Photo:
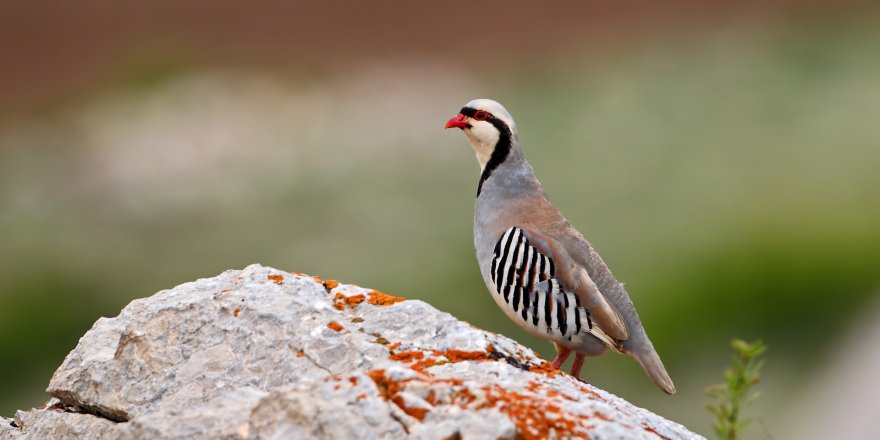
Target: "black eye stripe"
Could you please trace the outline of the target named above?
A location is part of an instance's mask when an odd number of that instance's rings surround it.
[[[460,113],[466,116],[480,121],[485,120],[497,119],[490,112],[483,110],[479,110],[469,107],[465,107],[461,109]],[[482,113],[482,115],[479,114]]]

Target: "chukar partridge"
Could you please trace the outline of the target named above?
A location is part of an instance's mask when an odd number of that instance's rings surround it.
[[[610,349],[630,356],[637,360],[654,383],[666,393],[674,394],[675,387],[646,333],[634,306],[622,284],[617,281],[593,247],[563,216],[546,196],[519,144],[515,122],[502,105],[490,99],[477,99],[468,103],[444,127],[462,129],[475,152],[481,171],[477,192],[474,221],[474,240],[479,267],[490,294],[507,316],[531,334],[552,341],[558,351],[552,365],[558,370],[572,353],[576,353],[570,374],[579,378],[585,356],[596,356]]]

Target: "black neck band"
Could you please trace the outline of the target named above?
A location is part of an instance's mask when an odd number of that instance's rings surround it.
[[[499,139],[491,155],[482,172],[478,186],[477,193],[478,197],[481,192],[483,184],[491,175],[495,169],[503,163],[509,155],[511,148],[512,136],[510,130],[504,122],[494,117],[490,117],[486,121],[491,123],[499,132]]]
[[[484,182],[491,176],[492,172],[506,160],[512,148],[512,134],[507,124],[493,115],[490,114],[485,120],[494,126],[499,132],[499,138],[491,155],[482,172],[478,186],[477,193],[479,197]],[[477,111],[472,108],[466,107],[461,109],[461,114],[469,117],[473,117]]]

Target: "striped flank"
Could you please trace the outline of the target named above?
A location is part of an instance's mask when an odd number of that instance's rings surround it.
[[[525,231],[517,227],[512,227],[504,232],[496,244],[491,267],[491,277],[496,289],[497,294],[501,296],[507,306],[520,315],[525,323],[550,335],[570,339],[582,331],[587,331],[593,327],[588,311],[580,305],[580,301],[574,293],[566,292],[555,276],[555,265],[551,258],[543,254],[531,244]],[[582,326],[584,322],[588,323],[586,330]]]

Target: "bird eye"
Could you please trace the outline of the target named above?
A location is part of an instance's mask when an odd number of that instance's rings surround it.
[[[489,115],[488,112],[481,110],[477,110],[474,114],[473,119],[478,121],[482,121],[487,119]]]

